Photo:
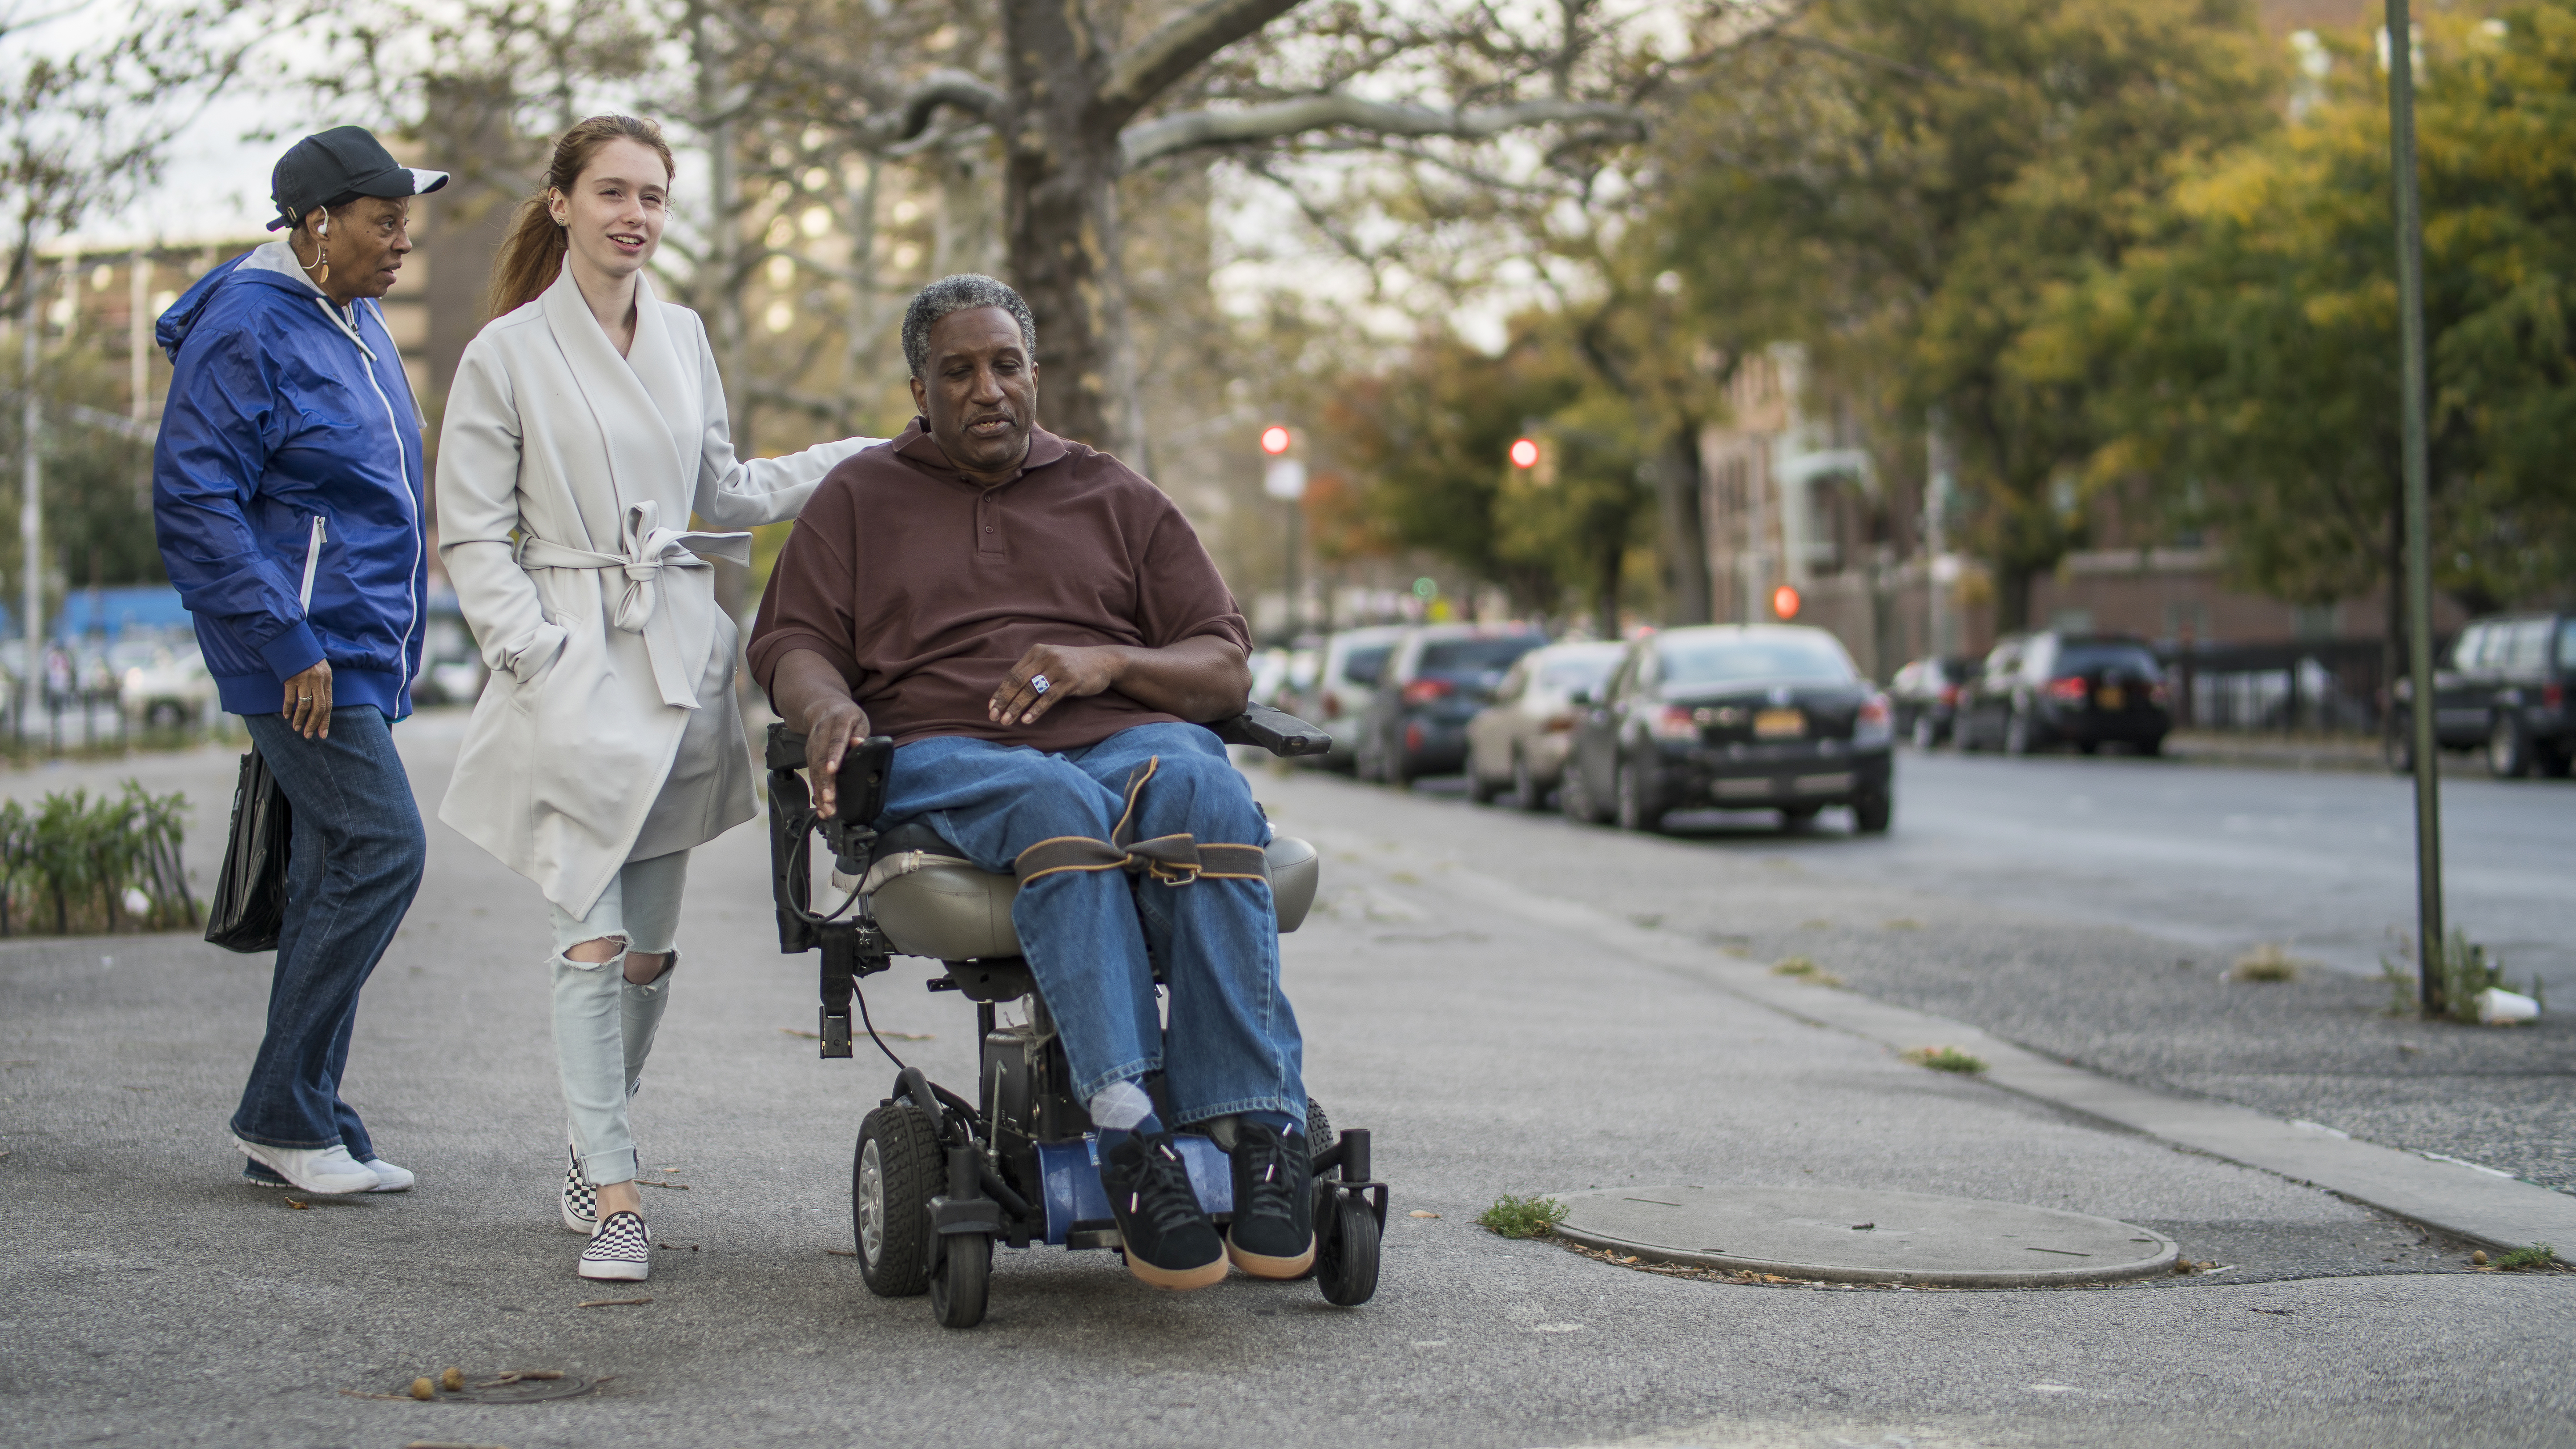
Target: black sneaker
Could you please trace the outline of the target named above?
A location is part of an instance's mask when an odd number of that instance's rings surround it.
[[[1227,1255],[1249,1275],[1267,1279],[1293,1279],[1305,1273],[1314,1263],[1312,1176],[1307,1143],[1302,1135],[1284,1136],[1275,1129],[1247,1118],[1239,1120],[1232,1152],[1233,1214],[1227,1237]]]
[[[1100,1178],[1123,1241],[1126,1264],[1135,1277],[1152,1286],[1186,1291],[1211,1285],[1225,1278],[1227,1257],[1216,1231],[1196,1197],[1185,1164],[1169,1131],[1132,1135],[1101,1154]]]

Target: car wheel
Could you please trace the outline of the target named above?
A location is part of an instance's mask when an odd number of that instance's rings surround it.
[[[2027,714],[2017,708],[2006,723],[2003,746],[2004,752],[2013,756],[2025,756],[2030,753],[2034,743],[2034,731]]]
[[[1928,714],[1917,715],[1912,728],[1912,742],[1917,749],[1928,752],[1935,748],[1938,742],[1938,732],[1934,722]]]
[[[1871,794],[1857,797],[1852,805],[1855,832],[1862,834],[1882,834],[1890,828],[1892,813],[1892,798],[1883,794]]]
[[[1504,787],[1489,781],[1475,769],[1471,758],[1468,773],[1468,795],[1473,804],[1488,805],[1494,802],[1503,791]]]
[[[2165,736],[2158,735],[2136,742],[2133,747],[2134,753],[2142,757],[2159,757],[2164,753]]]
[[[2499,779],[2522,778],[2531,772],[2530,750],[2527,738],[2518,720],[2509,714],[2498,716],[2491,730],[2487,748],[2487,763],[2491,775]]]
[[[1515,751],[1512,766],[1509,802],[1514,808],[1527,812],[1534,812],[1542,809],[1545,803],[1545,791],[1539,785],[1525,755]]]
[[[1659,831],[1664,815],[1659,784],[1651,778],[1649,765],[1636,761],[1622,761],[1618,771],[1616,797],[1617,823],[1622,830],[1645,832]]]
[[[1804,830],[1811,825],[1821,813],[1822,807],[1815,805],[1801,805],[1781,808],[1780,813],[1783,830],[1793,832]]]
[[[1379,754],[1379,777],[1381,782],[1398,791],[1409,791],[1413,782],[1407,757],[1399,733],[1382,743]]]
[[[1603,823],[1603,814],[1592,799],[1582,770],[1576,761],[1569,759],[1559,786],[1560,809],[1568,819],[1585,824]]]
[[[2539,774],[2548,778],[2565,778],[2571,773],[2571,764],[2576,764],[2566,747],[2559,745],[2543,745],[2535,744],[2532,751],[2534,767]]]

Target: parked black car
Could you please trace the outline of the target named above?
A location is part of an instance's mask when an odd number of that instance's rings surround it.
[[[1998,748],[2015,755],[2066,743],[2089,755],[2106,742],[2120,743],[2136,754],[2158,755],[2172,726],[2166,680],[2152,649],[2142,641],[2124,636],[2043,632],[2005,637],[1994,646],[1963,702],[1955,728],[1961,749]]]
[[[2576,615],[2553,613],[2500,616],[2475,620],[2465,627],[2435,672],[2435,728],[2442,747],[2463,750],[2484,748],[2489,771],[2500,779],[2536,774],[2565,777],[2576,757],[2576,711],[2569,708],[2570,685],[2576,685]],[[2411,770],[2411,686],[2401,677],[2395,691],[2398,707],[2389,711],[2387,756],[2392,769]]]
[[[1929,750],[1952,736],[1957,709],[1978,669],[1978,659],[1968,656],[1918,658],[1901,667],[1887,689],[1893,711],[1896,736],[1909,739],[1919,748]]]
[[[1858,832],[1885,832],[1891,820],[1892,725],[1889,701],[1858,670],[1834,635],[1805,625],[1707,625],[1666,631],[1634,643],[1599,698],[1580,697],[1573,749],[1560,788],[1561,808],[1573,820],[1597,823],[1614,816],[1624,829],[1657,830],[1668,812],[1697,807],[1780,810],[1785,826],[1801,826],[1829,806],[1849,806]]]
[[[1548,642],[1542,632],[1528,626],[1451,624],[1416,627],[1395,644],[1357,727],[1358,777],[1406,788],[1414,778],[1459,773],[1465,769],[1468,750],[1466,726],[1490,700],[1496,687],[1521,656]]]

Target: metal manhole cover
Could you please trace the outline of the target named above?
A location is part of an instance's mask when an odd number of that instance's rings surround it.
[[[1829,1188],[1723,1188],[1653,1186],[1557,1194],[1569,1211],[1555,1232],[1574,1242],[1666,1262],[1831,1281],[1908,1283],[1960,1287],[2034,1287],[2124,1280],[2170,1272],[2178,1247],[2161,1233],[2108,1219],[2052,1209],[1896,1191]]]
[[[433,1390],[427,1402],[452,1402],[491,1405],[525,1404],[565,1399],[592,1392],[607,1381],[569,1372],[549,1370],[524,1370],[464,1376],[462,1388],[448,1389],[441,1381],[441,1376],[427,1376]],[[407,1378],[395,1383],[392,1393],[383,1397],[414,1399],[415,1379]]]

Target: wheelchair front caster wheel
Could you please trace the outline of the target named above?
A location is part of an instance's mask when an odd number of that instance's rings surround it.
[[[1374,1295],[1379,1274],[1380,1226],[1369,1206],[1358,1197],[1337,1194],[1329,1208],[1329,1228],[1318,1248],[1315,1277],[1326,1301],[1338,1306],[1355,1306],[1366,1302]]]
[[[945,1242],[940,1265],[931,1275],[930,1294],[935,1315],[943,1328],[962,1329],[977,1326],[986,1314],[990,1276],[991,1238],[981,1233],[954,1235]]]

